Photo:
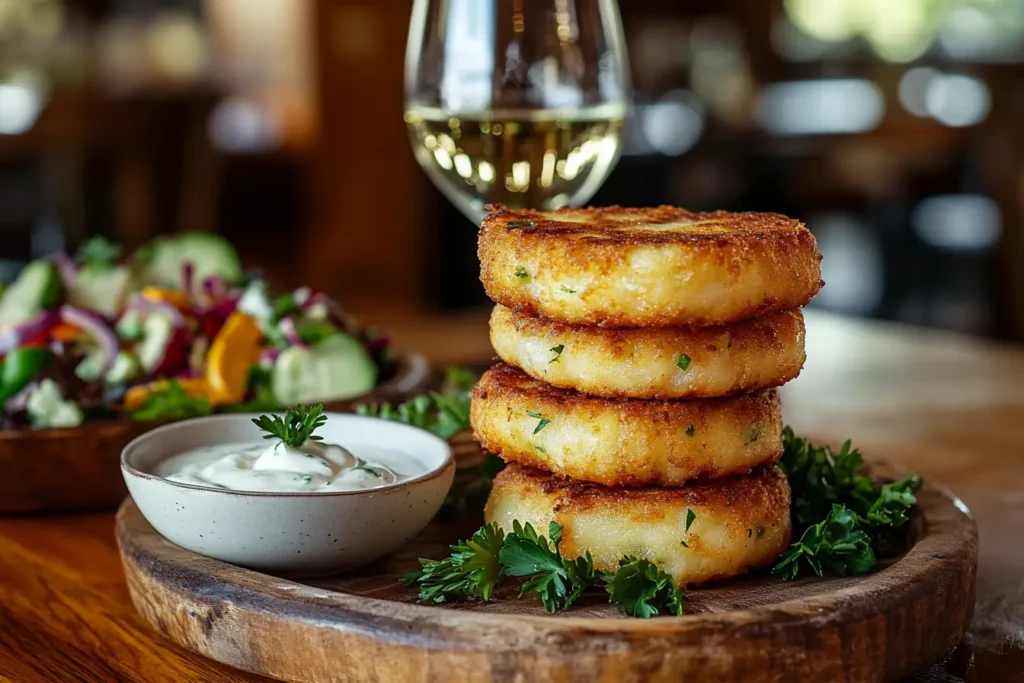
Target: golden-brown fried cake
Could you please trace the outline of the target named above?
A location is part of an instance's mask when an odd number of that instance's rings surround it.
[[[481,279],[491,299],[520,313],[551,318],[566,323],[612,327],[704,326],[730,323],[759,315],[797,308],[807,303],[821,289],[820,258],[814,238],[802,223],[774,213],[695,213],[672,207],[629,209],[617,207],[547,211],[518,211],[493,205],[480,230],[478,252],[481,263]]]
[[[562,526],[561,554],[569,558],[591,553],[596,569],[613,572],[621,558],[628,555],[649,560],[666,572],[681,586],[736,576],[771,564],[790,543],[790,492],[787,480],[777,466],[760,467],[747,475],[709,482],[701,482],[674,489],[616,489],[564,479],[545,472],[510,464],[497,476],[485,510],[485,519],[510,532],[513,520],[529,523],[545,536],[551,520]],[[687,509],[694,513],[692,523],[687,531]]]
[[[803,315],[799,310],[787,311],[729,325],[701,328],[609,328],[569,325],[522,315],[498,304],[490,317],[490,340],[496,352],[506,362],[549,384],[597,396],[663,399],[717,397],[784,384],[798,375],[805,360]]]
[[[780,401],[774,388],[735,397],[689,401],[670,401],[598,398],[549,386],[510,366],[499,364],[485,373],[473,391],[470,423],[483,448],[497,454],[507,461],[548,470],[571,478],[614,486],[678,486],[696,478],[714,478],[745,472],[759,465],[776,462],[782,453]]]

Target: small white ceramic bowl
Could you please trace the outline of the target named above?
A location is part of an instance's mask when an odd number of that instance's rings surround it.
[[[263,434],[251,421],[257,414],[222,415],[187,420],[155,428],[128,443],[121,456],[121,469],[130,494],[144,517],[159,533],[180,546],[200,554],[256,570],[294,576],[324,576],[356,568],[401,547],[426,526],[439,509],[454,479],[455,463],[449,444],[425,430],[380,419],[330,412],[326,424],[317,432],[326,442],[340,444],[358,454],[361,444],[397,450],[420,463],[424,475],[375,489],[333,492],[274,493],[231,491],[173,482],[151,473],[164,459],[194,448],[219,444],[261,441]]]

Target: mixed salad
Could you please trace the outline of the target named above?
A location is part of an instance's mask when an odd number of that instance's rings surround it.
[[[262,411],[301,404],[342,400],[366,394],[393,369],[385,339],[361,327],[324,293],[305,287],[276,296],[263,279],[244,272],[234,247],[220,236],[206,233],[190,233],[157,239],[125,258],[120,246],[100,237],[89,240],[74,257],[62,253],[28,264],[0,296],[0,393],[4,428],[74,427],[86,420],[126,415],[138,419],[165,419],[191,417],[216,411]]]

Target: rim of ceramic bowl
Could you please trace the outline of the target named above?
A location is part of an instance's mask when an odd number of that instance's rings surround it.
[[[177,421],[153,428],[131,440],[122,450],[120,460],[122,471],[136,478],[159,481],[176,488],[247,497],[325,497],[363,495],[386,492],[421,483],[440,477],[455,464],[453,449],[447,441],[426,430],[416,426],[348,413],[327,412],[328,419],[335,418],[350,420],[379,422],[390,429],[403,430],[413,430],[429,440],[439,442],[444,448],[445,456],[439,465],[416,477],[374,488],[323,492],[307,491],[285,492],[242,491],[189,484],[170,480],[163,476],[142,471],[129,462],[132,452],[143,441],[159,437],[162,433],[186,428],[195,423],[208,423],[212,421],[249,420],[266,413],[241,413],[206,416]]]

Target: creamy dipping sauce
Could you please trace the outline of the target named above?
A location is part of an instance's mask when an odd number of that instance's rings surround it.
[[[351,451],[336,445],[310,442],[300,449],[287,446],[280,442],[269,446],[265,443],[232,443],[196,448],[168,458],[155,468],[154,473],[171,481],[206,487],[255,492],[328,492],[360,490],[382,487],[418,476],[422,472],[411,472],[417,465],[415,460],[400,452],[368,445],[352,446]]]

